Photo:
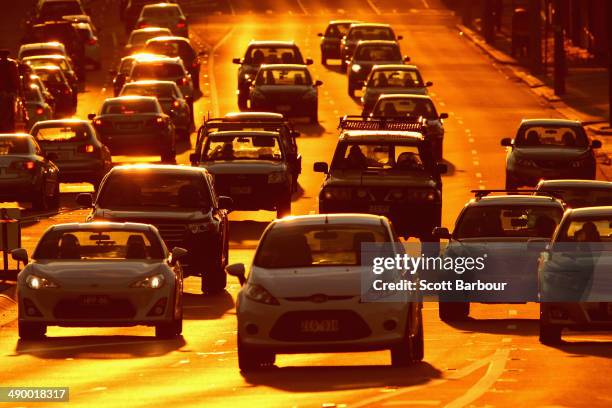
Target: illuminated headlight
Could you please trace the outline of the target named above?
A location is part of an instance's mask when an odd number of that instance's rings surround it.
[[[136,288],[157,289],[162,288],[165,282],[165,277],[161,274],[157,274],[145,278],[136,282],[131,285],[132,288]]]
[[[356,73],[360,72],[361,68],[362,68],[361,66],[357,64],[354,64],[351,66],[351,70]]]
[[[194,234],[206,232],[208,231],[208,224],[204,223],[194,223],[188,225],[188,228],[191,233]]]
[[[322,194],[322,198],[329,200],[350,200],[352,191],[350,188],[336,187],[328,187],[324,189]]]
[[[273,172],[268,175],[268,183],[270,184],[281,183],[285,181],[286,181],[286,176],[285,172]]]
[[[35,290],[49,288],[55,288],[59,287],[57,284],[46,278],[35,275],[29,275],[26,279],[26,285],[31,289]]]
[[[263,286],[256,284],[252,284],[248,283],[244,289],[245,296],[251,300],[256,302],[265,304],[270,305],[279,305],[278,300],[266,290]]]
[[[244,80],[248,81],[252,79],[252,78],[251,74],[247,73],[246,72],[243,76]]]
[[[526,159],[518,158],[515,160],[517,165],[523,167],[537,167],[536,163],[532,160],[530,159]]]

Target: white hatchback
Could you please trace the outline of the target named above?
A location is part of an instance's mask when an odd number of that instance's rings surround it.
[[[238,277],[243,287],[239,293],[236,304],[238,323],[238,357],[240,370],[245,371],[273,364],[277,353],[342,352],[391,349],[392,365],[403,366],[423,359],[423,337],[422,306],[421,301],[367,301],[362,298],[361,281],[367,263],[362,266],[361,255],[362,243],[390,244],[397,241],[386,217],[363,214],[331,214],[289,217],[273,221],[263,234],[256,251],[252,267],[246,276],[244,264],[236,264],[226,267],[229,274]]]

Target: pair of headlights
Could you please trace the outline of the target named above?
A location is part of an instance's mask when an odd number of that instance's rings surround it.
[[[158,289],[164,286],[165,278],[163,274],[155,274],[139,280],[131,284],[130,287],[133,288]],[[58,284],[47,278],[33,274],[28,276],[25,283],[31,289],[35,290],[44,289],[59,288]]]

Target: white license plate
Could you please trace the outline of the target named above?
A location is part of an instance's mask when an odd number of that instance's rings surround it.
[[[252,190],[250,186],[240,186],[238,187],[230,187],[230,193],[235,194],[250,194]]]
[[[374,214],[386,214],[390,212],[390,206],[384,205],[374,205],[369,207],[369,211],[367,212]]]
[[[277,110],[281,112],[285,112],[290,110],[291,108],[291,106],[287,105],[279,105],[278,107],[277,105]]]
[[[303,333],[333,333],[339,331],[339,321],[336,319],[307,319],[300,322],[300,331]]]

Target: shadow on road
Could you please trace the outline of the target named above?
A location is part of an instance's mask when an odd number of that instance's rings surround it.
[[[535,319],[476,319],[470,317],[463,321],[445,322],[450,326],[456,329],[468,332],[496,334],[507,334],[521,336],[539,336],[539,321]]]
[[[242,374],[247,382],[253,385],[263,385],[291,392],[313,392],[336,391],[377,387],[406,387],[420,385],[441,377],[441,371],[427,363],[423,362],[409,367],[399,368],[388,366],[328,366],[306,367],[287,367],[279,368],[275,366],[255,373]]]
[[[293,121],[295,128],[300,131],[301,135],[300,137],[306,138],[315,137],[320,137],[324,134],[326,129],[319,123],[314,124],[308,123],[301,123]],[[299,137],[298,142],[299,144]]]
[[[560,344],[551,347],[576,357],[592,356],[610,359],[612,358],[612,341],[573,341],[564,341]]]
[[[233,243],[243,243],[249,241],[258,241],[266,227],[269,225],[269,222],[263,222],[246,220],[248,221],[230,221],[229,230],[229,240]]]
[[[226,290],[221,293],[213,295],[208,295],[188,293],[184,293],[183,298],[183,318],[186,320],[211,320],[220,318],[229,310],[235,307],[234,301],[232,297]]]
[[[454,175],[457,170],[454,164],[445,159],[442,160],[442,161],[447,167],[447,171],[446,173],[441,176],[443,177],[450,177]]]
[[[155,337],[135,336],[77,336],[73,337],[51,337],[43,340],[31,341],[18,340],[15,351],[15,355],[30,355],[42,359],[64,359],[68,358],[79,359],[123,359],[156,357],[164,355],[183,347],[186,343],[182,337],[176,339],[159,341]],[[150,333],[153,335],[153,328]]]

